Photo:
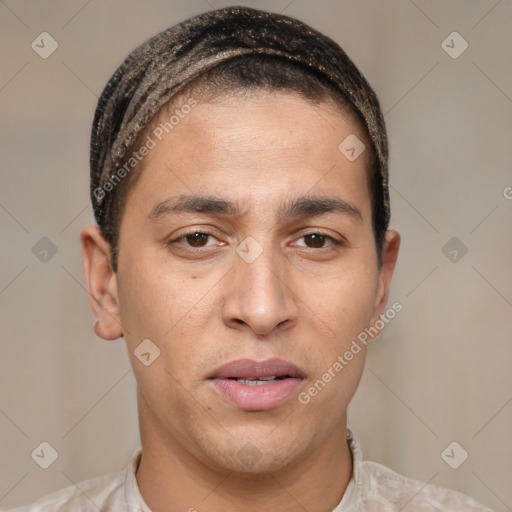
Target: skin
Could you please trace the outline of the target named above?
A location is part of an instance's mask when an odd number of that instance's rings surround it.
[[[138,386],[137,396],[143,456],[136,476],[142,496],[154,512],[263,510],[329,512],[340,502],[352,472],[351,455],[346,441],[347,407],[356,390],[364,367],[364,349],[305,406],[294,396],[275,409],[253,412],[237,409],[212,389],[207,377],[222,364],[242,358],[265,359],[278,356],[296,365],[306,376],[298,392],[308,389],[350,346],[355,337],[385,312],[390,282],[397,257],[400,238],[396,230],[387,230],[380,268],[375,247],[366,171],[370,158],[368,150],[351,163],[337,148],[353,132],[370,147],[358,123],[328,103],[313,104],[293,93],[256,93],[243,97],[225,96],[213,101],[202,101],[144,158],[142,172],[127,199],[120,228],[118,273],[110,267],[110,247],[95,226],[86,227],[81,234],[85,279],[97,321],[94,332],[103,339],[115,339],[124,335]],[[240,205],[237,215],[206,212],[167,213],[148,219],[156,204],[180,194],[221,198]],[[302,196],[341,199],[360,212],[360,216],[336,211],[280,217],[280,208]],[[133,354],[143,339],[151,339],[161,354],[150,366],[144,366]],[[250,235],[264,250],[254,262],[248,264],[235,250]],[[236,455],[245,446],[257,454],[251,464]],[[205,232],[212,236],[183,237],[189,232]],[[335,245],[329,237],[344,242]]]

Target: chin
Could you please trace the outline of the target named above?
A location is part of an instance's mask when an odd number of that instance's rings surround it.
[[[300,436],[300,443],[294,440],[294,436],[283,436],[279,439],[275,438],[269,438],[266,434],[258,436],[245,436],[229,437],[221,441],[204,438],[199,443],[205,457],[209,460],[210,464],[218,470],[233,472],[242,476],[253,477],[265,476],[269,473],[281,471],[298,459],[306,448],[304,437]]]

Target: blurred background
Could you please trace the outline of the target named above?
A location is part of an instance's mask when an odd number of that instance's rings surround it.
[[[404,307],[371,346],[363,379],[349,412],[349,423],[362,444],[364,455],[410,477],[462,491],[499,512],[512,508],[512,328],[512,174],[511,170],[512,142],[512,2],[508,0],[394,0],[385,2],[378,0],[257,0],[237,3],[298,17],[331,37],[344,48],[378,93],[386,117],[390,141],[392,225],[402,233],[402,246],[389,303],[399,301]],[[0,509],[26,503],[56,489],[123,467],[139,445],[134,381],[123,342],[100,341],[92,332],[93,319],[82,275],[78,233],[94,221],[88,195],[88,149],[90,129],[97,99],[112,73],[130,51],[153,34],[198,13],[234,3],[212,0],[56,0],[50,1],[0,0],[0,153],[1,157],[0,224],[2,239],[0,258],[0,323],[2,336],[0,366]],[[59,456],[47,470],[39,467],[30,455],[44,442],[49,443]]]

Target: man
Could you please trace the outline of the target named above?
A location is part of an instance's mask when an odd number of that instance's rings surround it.
[[[105,339],[125,338],[136,380],[142,449],[124,471],[88,481],[45,497],[27,510],[178,511],[399,511],[482,511],[489,510],[461,494],[405,478],[378,464],[362,461],[360,448],[347,425],[347,408],[363,372],[367,341],[379,333],[386,317],[389,287],[399,248],[400,235],[390,227],[386,134],[380,106],[371,87],[337,44],[297,20],[248,8],[232,7],[200,15],[155,36],[133,52],[111,78],[98,103],[91,140],[91,197],[98,226],[84,228],[81,237],[85,278],[96,320],[95,333]]]

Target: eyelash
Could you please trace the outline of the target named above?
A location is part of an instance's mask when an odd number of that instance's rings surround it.
[[[210,232],[203,230],[193,230],[183,234],[178,237],[168,241],[168,245],[172,245],[174,243],[185,240],[187,236],[190,236],[196,234],[201,234],[209,236],[216,238],[214,234]],[[204,250],[204,247],[194,248],[196,247],[189,246],[185,246],[187,251],[200,251]]]
[[[319,248],[313,248],[305,246],[300,246],[304,249],[312,251],[316,251],[324,249],[329,249],[329,247],[337,246],[342,247],[345,245],[344,241],[336,239],[332,236],[322,232],[318,231],[306,233],[297,239],[298,240],[310,235],[317,235],[322,237],[331,242],[331,245]],[[177,242],[185,240],[187,236],[198,234],[207,235],[216,238],[216,237],[213,233],[203,230],[193,230],[183,234],[178,237],[168,241],[167,244],[169,246]],[[199,248],[185,245],[186,250],[191,252],[195,252],[202,251],[208,246]]]

